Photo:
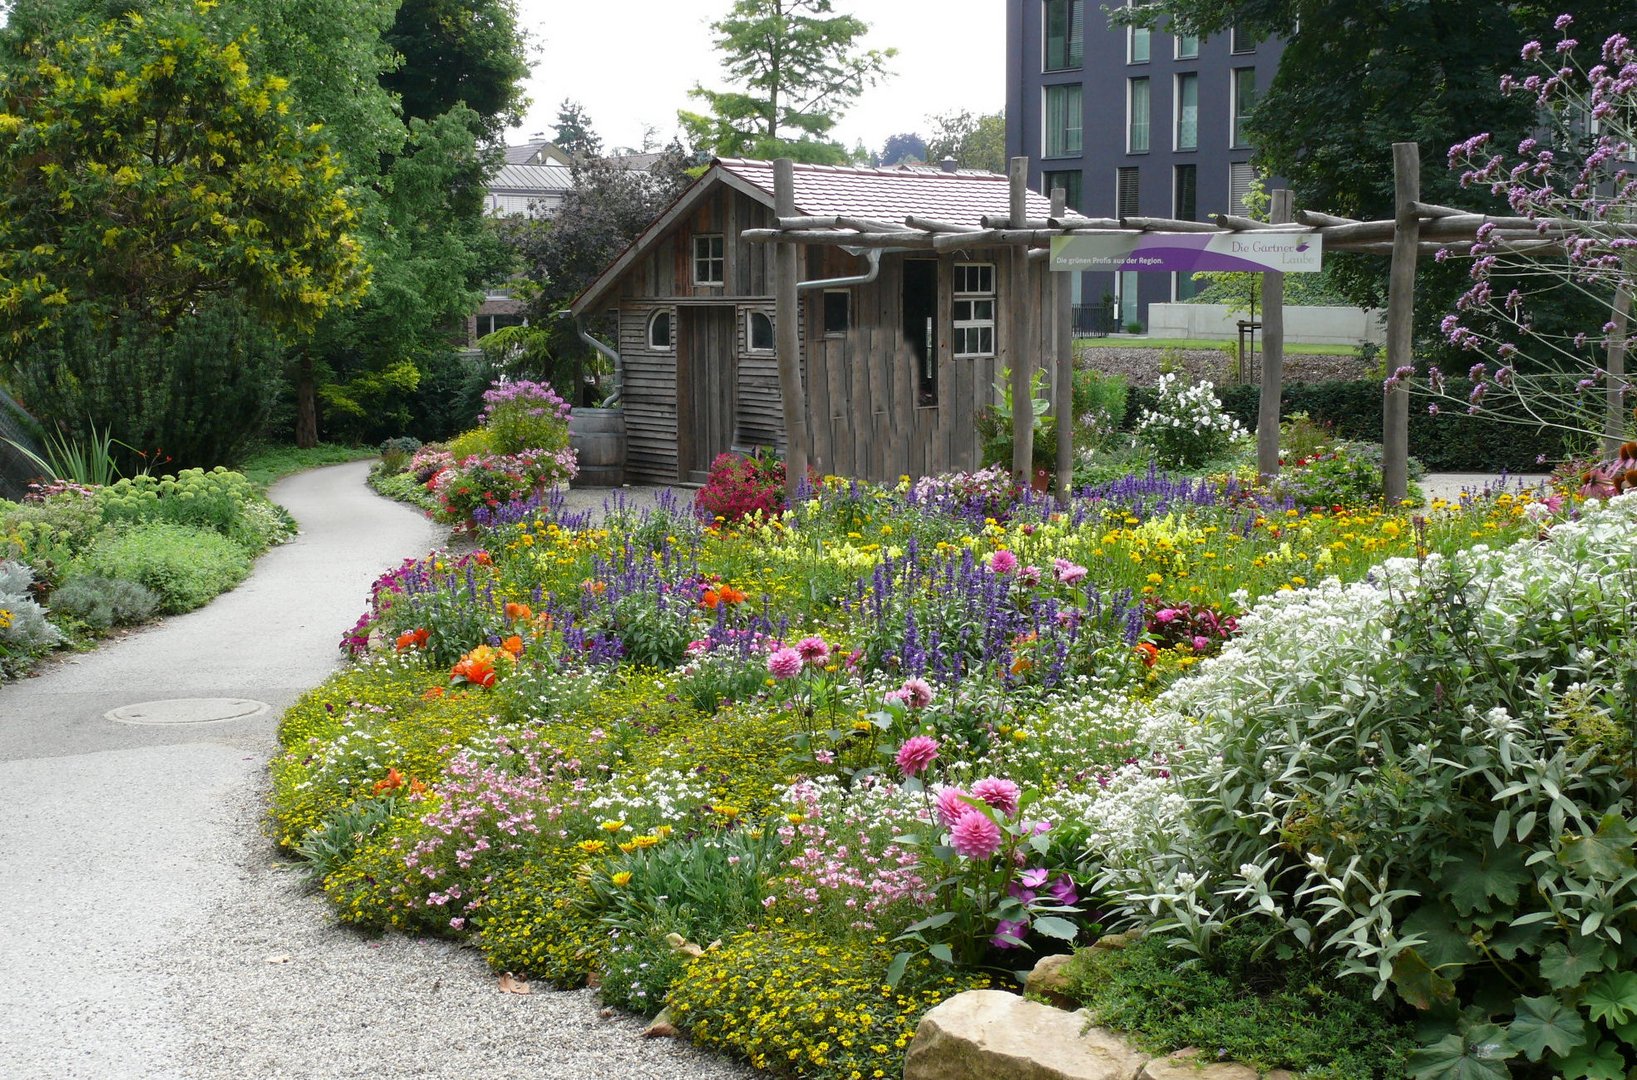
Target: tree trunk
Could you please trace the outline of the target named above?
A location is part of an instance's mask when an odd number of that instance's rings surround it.
[[[318,445],[318,424],[316,398],[316,382],[315,367],[311,354],[303,350],[298,363],[295,391],[296,401],[295,441],[298,448],[312,448]]]

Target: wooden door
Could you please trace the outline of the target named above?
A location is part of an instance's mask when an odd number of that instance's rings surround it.
[[[736,307],[685,305],[678,307],[677,360],[678,447],[679,481],[704,484],[713,458],[733,447],[737,374]]]

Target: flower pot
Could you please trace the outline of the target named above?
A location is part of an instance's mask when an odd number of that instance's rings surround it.
[[[598,487],[617,487],[623,484],[627,441],[623,409],[575,408],[570,416],[570,445],[577,457],[578,472],[569,485],[575,488]]]

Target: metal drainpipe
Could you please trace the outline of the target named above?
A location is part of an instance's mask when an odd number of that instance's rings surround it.
[[[863,275],[798,282],[797,290],[809,290],[817,288],[839,288],[874,283],[878,277],[882,255],[885,249],[867,249],[863,253],[869,264],[869,268]]]
[[[580,316],[574,316],[574,326],[578,336],[583,342],[604,356],[610,359],[614,367],[615,391],[604,403],[604,407],[611,407],[620,404],[623,391],[623,362],[619,354],[612,348],[595,338],[586,329]]]

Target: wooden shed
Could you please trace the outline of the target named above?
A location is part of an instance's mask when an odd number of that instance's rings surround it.
[[[1009,215],[1011,191],[1006,175],[931,167],[880,169],[796,164],[794,168],[795,214],[869,235],[855,244],[843,240],[799,246],[799,352],[811,464],[821,472],[882,481],[979,466],[981,450],[973,418],[980,407],[996,402],[998,372],[1013,365],[1014,337],[1049,342],[1048,268],[1023,245],[1000,242],[932,246],[927,231],[968,236]],[[717,453],[785,445],[775,321],[774,244],[766,242],[776,225],[773,162],[720,158],[574,300],[570,310],[581,320],[612,313],[619,329],[610,344],[620,357],[629,478],[651,482],[702,482]],[[1046,220],[1051,204],[1030,193],[1027,217]],[[1041,334],[1016,335],[1011,318],[1039,319]],[[923,236],[900,248],[890,237],[911,225]],[[1014,273],[1029,293],[1017,303]],[[1039,354],[1023,358],[1031,370],[1042,363]]]

